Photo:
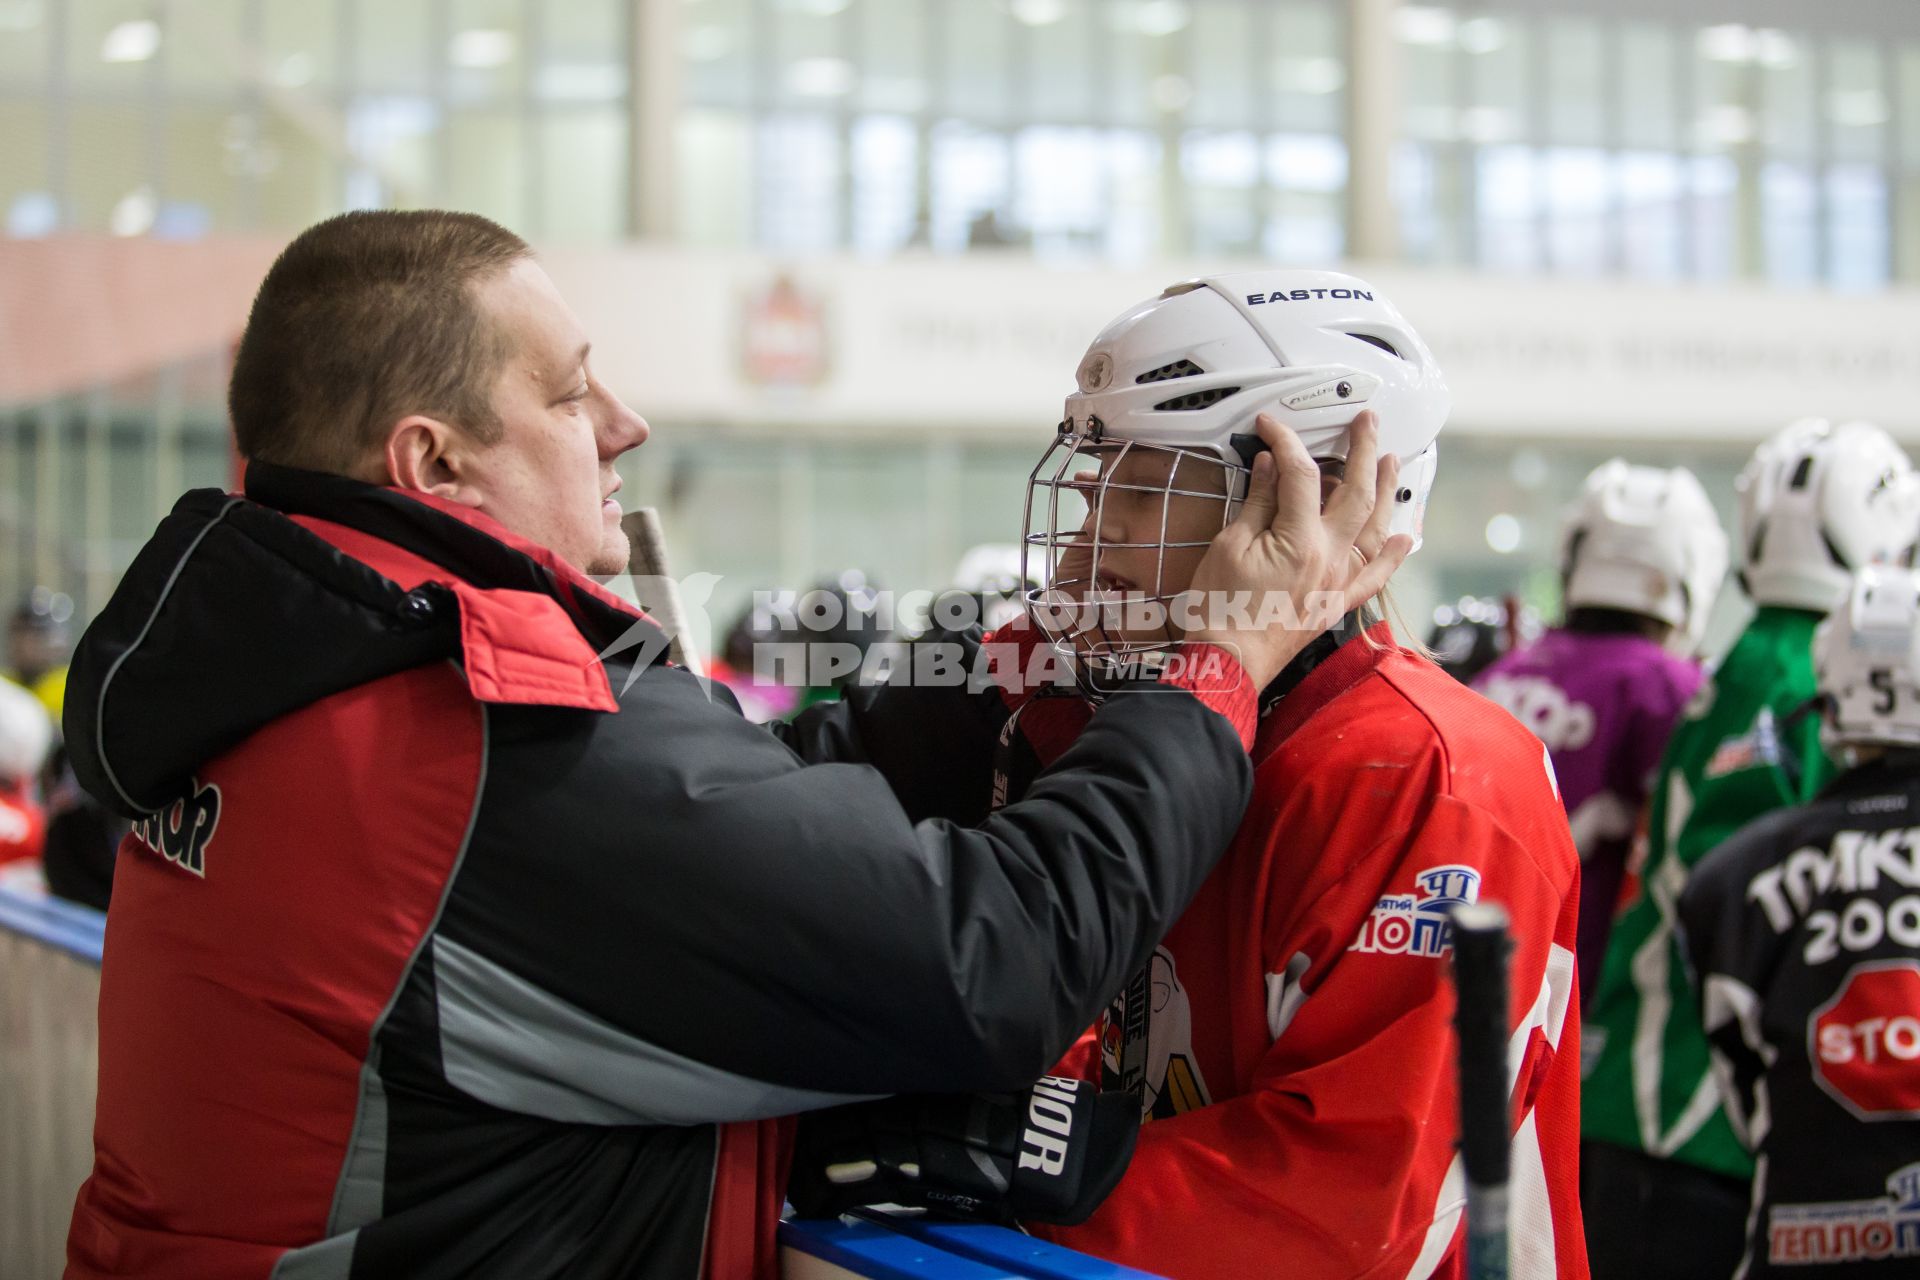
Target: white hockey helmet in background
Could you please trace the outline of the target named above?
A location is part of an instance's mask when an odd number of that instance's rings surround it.
[[[971,601],[970,607],[959,614],[956,621],[970,613],[978,615],[969,621],[978,621],[989,632],[1018,618],[1024,611],[1024,603],[1031,590],[1045,584],[1021,578],[1023,548],[1013,543],[982,543],[969,548],[962,556],[952,575],[948,586],[935,601],[931,611],[937,624],[949,625],[942,612],[957,606],[946,603],[962,595]]]
[[[1822,742],[1829,748],[1870,745],[1920,746],[1920,574],[1901,567],[1866,567],[1850,578],[1850,592],[1816,631],[1813,649],[1817,689],[1826,701],[1822,723]]]
[[[15,784],[31,778],[43,767],[53,742],[54,728],[46,709],[30,691],[4,677],[0,677],[0,782]]]
[[[971,547],[963,554],[951,577],[949,589],[977,594],[992,591],[1012,592],[1017,586],[1021,569],[1021,548],[1014,543],[982,543]]]
[[[1822,419],[1803,419],[1788,425],[1760,445],[1738,478],[1741,525],[1741,580],[1755,603],[1829,612],[1845,600],[1855,570],[1872,564],[1911,563],[1916,538],[1920,538],[1920,479],[1907,455],[1883,429],[1863,421],[1834,425]]]
[[[1684,467],[1666,469],[1633,465],[1616,458],[1590,472],[1563,532],[1561,559],[1567,608],[1602,607],[1653,617],[1674,627],[1672,649],[1690,653],[1698,644],[1728,565],[1729,547],[1717,514],[1696,477]]]

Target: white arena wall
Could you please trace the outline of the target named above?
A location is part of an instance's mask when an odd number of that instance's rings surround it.
[[[542,258],[596,341],[596,365],[621,393],[655,420],[724,425],[1028,433],[1055,414],[1086,341],[1117,311],[1188,275],[1261,264],[1172,262],[1129,269],[1044,267],[1021,255],[783,260],[756,253],[636,246],[549,252]],[[1797,414],[1870,418],[1910,441],[1920,441],[1920,290],[1857,295],[1719,285],[1703,288],[1352,267],[1403,308],[1446,367],[1455,395],[1455,433],[1536,438],[1604,432],[1621,439],[1745,440]],[[0,243],[0,404],[32,402],[227,348],[237,337],[253,290],[278,245],[272,241],[222,240],[187,244],[78,238]],[[792,285],[784,315],[765,301],[777,280]]]

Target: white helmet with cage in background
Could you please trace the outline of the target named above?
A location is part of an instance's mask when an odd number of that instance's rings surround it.
[[[1669,647],[1683,653],[1697,648],[1728,565],[1729,546],[1718,516],[1697,478],[1683,466],[1667,469],[1633,465],[1616,458],[1591,471],[1563,532],[1561,560],[1565,608],[1608,608],[1654,618],[1674,628]]]
[[[1817,688],[1825,702],[1821,735],[1826,748],[1873,745],[1920,747],[1920,573],[1901,567],[1866,567],[1850,578],[1850,591],[1816,632],[1813,649]]]
[[[1737,481],[1740,502],[1742,582],[1755,603],[1829,612],[1846,599],[1855,570],[1872,564],[1911,563],[1916,537],[1920,537],[1920,482],[1907,455],[1882,428],[1861,421],[1834,425],[1822,419],[1803,419],[1787,426],[1759,446]]]
[[[1325,271],[1271,270],[1187,280],[1124,312],[1096,337],[1081,361],[1055,440],[1029,477],[1024,544],[1024,577],[1050,586],[1030,600],[1036,617],[1058,645],[1086,632],[1048,623],[1061,604],[1096,593],[1103,552],[1121,547],[1157,551],[1153,582],[1137,582],[1137,597],[1165,604],[1175,593],[1163,572],[1168,551],[1205,547],[1206,540],[1168,541],[1166,513],[1173,498],[1211,499],[1219,504],[1219,528],[1229,523],[1245,496],[1252,460],[1263,446],[1255,433],[1255,415],[1268,412],[1299,435],[1310,455],[1324,463],[1346,459],[1350,424],[1364,410],[1378,415],[1381,451],[1401,458],[1389,529],[1418,539],[1437,460],[1436,440],[1450,408],[1449,392],[1431,352],[1397,309],[1362,279]],[[1123,489],[1122,500],[1160,503],[1160,539],[1103,543],[1101,512]],[[1144,453],[1164,458],[1164,478],[1145,485],[1112,482],[1121,461]],[[1166,646],[1132,641],[1104,644],[1107,653],[1136,653]]]

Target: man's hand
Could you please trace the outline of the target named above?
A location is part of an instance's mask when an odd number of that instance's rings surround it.
[[[1341,617],[1379,592],[1412,548],[1411,537],[1385,535],[1399,463],[1392,455],[1378,459],[1378,425],[1374,413],[1363,412],[1352,425],[1345,477],[1321,507],[1321,472],[1296,435],[1268,414],[1258,415],[1255,429],[1269,448],[1255,459],[1247,497],[1235,519],[1213,541],[1189,585],[1203,626],[1187,634],[1189,641],[1215,644],[1235,654],[1257,688],[1264,686],[1327,625],[1328,608],[1314,609],[1315,593],[1331,592]],[[1250,626],[1212,605],[1251,592]],[[1283,593],[1287,607],[1263,609],[1273,593]]]
[[[808,1113],[799,1118],[788,1198],[802,1217],[833,1216],[856,1207],[886,1203],[924,1207],[949,1216],[992,1221],[1026,1220],[1071,1225],[1085,1220],[1118,1182],[1130,1158],[1139,1126],[1139,1101],[1130,1093],[1098,1094],[1088,1082],[1047,1077],[1028,1090],[1005,1094],[899,1096]]]

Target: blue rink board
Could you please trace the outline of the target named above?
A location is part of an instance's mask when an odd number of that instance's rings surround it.
[[[42,899],[0,889],[0,927],[97,965],[101,961],[105,915],[85,906],[50,897]]]
[[[1030,1280],[1161,1280],[1156,1275],[1092,1257],[1009,1229],[901,1219],[895,1225],[897,1229],[956,1254],[1001,1267]]]
[[[780,1225],[780,1245],[817,1256],[871,1280],[1157,1280],[1149,1274],[1097,1259],[1001,1227],[927,1223],[914,1218],[862,1213],[857,1220],[791,1220]]]
[[[975,1262],[899,1231],[866,1221],[812,1219],[784,1221],[779,1227],[780,1247],[815,1256],[869,1280],[1019,1280],[1019,1273]]]

